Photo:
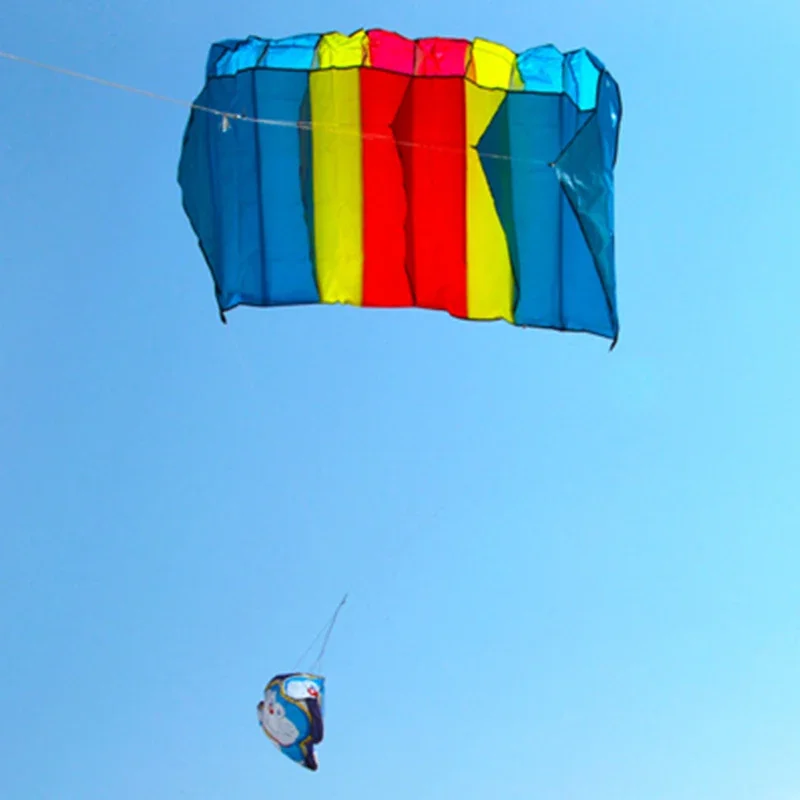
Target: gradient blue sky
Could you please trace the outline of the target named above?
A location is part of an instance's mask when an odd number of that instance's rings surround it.
[[[797,55],[800,7],[793,1],[553,2],[336,2],[4,0],[0,48],[189,100],[201,88],[207,48],[214,39],[379,26],[415,35],[484,36],[520,49],[546,42],[596,51],[621,84],[624,112],[617,180],[618,283],[622,333],[614,353],[599,339],[458,322],[442,314],[333,308],[232,312],[226,328],[218,320],[209,276],[181,208],[175,174],[186,114],[181,108],[0,61],[0,262],[5,310],[0,331],[0,507],[0,796],[14,800],[233,798],[594,800],[796,800],[800,795],[800,510],[798,146]],[[278,755],[257,727],[255,705],[269,676],[292,665],[348,588],[352,593],[327,652],[328,726],[316,775]]]

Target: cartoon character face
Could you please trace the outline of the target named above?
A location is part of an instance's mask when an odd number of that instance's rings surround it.
[[[268,736],[277,744],[282,747],[288,747],[295,743],[299,737],[299,730],[286,716],[285,707],[277,700],[277,694],[273,689],[265,694],[265,699],[258,704],[258,712],[259,720]]]
[[[321,700],[321,694],[317,682],[305,678],[287,679],[285,686],[286,694],[293,699],[300,700],[312,699],[317,700]]]

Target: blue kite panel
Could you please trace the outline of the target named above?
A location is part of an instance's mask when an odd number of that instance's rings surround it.
[[[509,245],[516,283],[515,318],[517,324],[597,333],[615,340],[618,332],[613,263],[613,165],[608,156],[616,153],[618,110],[612,111],[615,83],[605,73],[598,89],[596,65],[583,55],[561,73],[573,91],[509,93],[477,146]],[[535,77],[543,86],[549,78],[556,81],[556,70],[546,73],[545,66],[555,64],[553,53],[543,47],[538,54],[528,53],[523,76],[527,88]],[[572,98],[586,102],[587,92],[604,101],[600,107],[582,111]],[[573,80],[576,67],[579,79]]]

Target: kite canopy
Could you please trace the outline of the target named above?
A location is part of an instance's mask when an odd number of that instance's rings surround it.
[[[257,710],[260,725],[270,740],[289,758],[315,772],[318,766],[314,746],[323,740],[324,678],[308,673],[291,673],[273,677],[264,690],[264,700],[258,703]]]
[[[616,340],[618,333],[614,252],[613,170],[616,162],[621,106],[619,87],[600,61],[585,49],[563,54],[550,44],[517,54],[492,41],[433,38],[411,40],[381,29],[270,40],[253,37],[213,44],[207,61],[206,82],[188,122],[178,171],[184,207],[212,274],[220,313],[239,305],[264,306],[342,303],[358,306],[435,308],[469,320],[505,319],[512,324],[589,332]]]

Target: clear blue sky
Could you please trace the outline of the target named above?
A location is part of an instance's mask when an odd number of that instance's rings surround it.
[[[201,88],[207,48],[214,39],[381,26],[410,35],[485,36],[520,50],[542,43],[593,49],[619,80],[624,104],[616,203],[621,340],[613,354],[602,339],[458,322],[442,314],[331,308],[231,312],[227,328],[218,321],[210,279],[181,207],[175,173],[186,116],[184,109],[0,61],[0,272],[2,279],[0,430],[0,796],[14,800],[322,798],[402,800],[794,800],[800,796],[800,510],[798,146],[797,53],[800,7],[791,0],[549,2],[265,2],[4,0],[0,48],[188,100]],[[257,727],[255,706],[270,675],[291,667],[348,588],[352,594],[327,651],[328,715],[318,774],[308,773],[278,754]]]

